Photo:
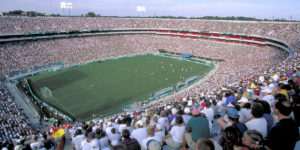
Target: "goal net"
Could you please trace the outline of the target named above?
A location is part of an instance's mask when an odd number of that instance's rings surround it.
[[[52,93],[50,89],[46,87],[42,87],[41,89],[40,87],[40,92],[42,96],[47,97],[52,97]]]

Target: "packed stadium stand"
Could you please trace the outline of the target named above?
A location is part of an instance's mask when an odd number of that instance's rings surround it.
[[[0,17],[0,33],[1,39],[0,52],[1,79],[0,86],[0,140],[1,144],[0,148],[15,149],[30,148],[35,149],[92,149],[200,149],[204,146],[227,150],[236,149],[299,149],[300,101],[299,96],[300,74],[300,60],[297,55],[300,51],[300,23],[278,22],[219,21],[188,19],[118,18],[49,17]],[[67,66],[103,59],[137,54],[156,53],[159,49],[163,49],[215,59],[223,59],[223,62],[215,62],[217,66],[214,71],[202,80],[187,89],[153,102],[143,103],[141,111],[135,112],[129,111],[84,122],[72,122],[71,126],[61,125],[55,123],[51,128],[41,124],[37,127],[31,124],[32,117],[23,112],[23,106],[16,104],[14,95],[8,90],[7,85],[12,73],[60,62]],[[125,29],[130,29],[131,34],[103,34],[96,36],[84,36],[38,39],[47,31],[58,31],[66,35],[88,31],[101,31],[96,29],[104,29],[110,31]],[[21,35],[25,37],[33,33],[37,34],[34,39],[14,41],[10,42]],[[140,34],[147,29],[158,29],[154,32]],[[243,42],[228,42],[228,39],[236,39]],[[197,37],[206,34],[201,38],[188,37],[193,35]],[[170,33],[165,35],[155,33]]]

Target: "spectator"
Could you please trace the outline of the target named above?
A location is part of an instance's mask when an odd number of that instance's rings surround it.
[[[200,116],[200,111],[196,108],[195,107],[192,111],[193,118],[191,118],[185,128],[184,134],[182,140],[182,149],[185,149],[186,143],[191,149],[195,149],[195,145],[197,140],[202,137],[209,138],[210,136],[210,134],[209,123],[207,119]]]
[[[142,150],[146,150],[150,148],[149,147],[152,142],[156,142],[160,144],[159,141],[158,137],[155,137],[155,130],[154,126],[149,125],[147,128],[147,133],[148,137],[144,138],[142,141],[142,146],[141,144]]]
[[[289,150],[293,150],[298,137],[299,137],[299,132],[297,123],[291,118],[288,116],[292,113],[292,108],[291,104],[287,101],[276,101],[273,109],[275,114],[279,118],[279,122],[273,127],[271,129],[266,142],[266,147],[273,150],[283,150],[281,149]]]
[[[170,134],[168,134],[162,138],[162,141],[166,143],[167,145],[165,146],[166,150],[173,149],[180,149],[180,148],[182,145],[182,138],[184,133],[185,127],[183,124],[183,120],[182,116],[177,116],[175,119],[176,124],[171,129],[169,133]]]
[[[123,140],[122,139],[121,144],[125,146],[126,148],[126,150],[141,150],[141,148],[137,140],[133,138],[130,138],[130,131],[128,129],[124,129],[122,132]]]
[[[267,135],[272,127],[273,127],[274,123],[274,119],[272,115],[271,114],[271,109],[269,103],[265,101],[258,101],[258,103],[260,103],[263,107],[264,110],[263,119],[264,117],[267,122]]]
[[[137,120],[137,126],[138,128],[133,130],[131,136],[129,137],[134,138],[140,143],[138,144],[142,145],[142,140],[145,138],[147,138],[147,133],[146,128],[143,127],[143,121],[139,120],[138,122]]]
[[[196,144],[196,146],[195,150],[215,150],[215,147],[213,142],[207,138],[199,138]]]
[[[233,127],[235,126],[231,126],[226,128],[225,129],[223,132],[222,136],[221,145],[223,148],[223,150],[233,150],[233,149],[241,147],[242,143],[242,139],[241,141],[242,136],[238,129],[239,128]]]
[[[108,135],[108,138],[112,146],[118,145],[120,142],[121,137],[119,133],[117,132],[115,128],[112,128],[111,130],[111,134]]]
[[[254,130],[249,130],[245,132],[243,137],[242,138],[242,142],[244,145],[242,149],[248,150],[246,149],[253,150],[262,150],[263,148],[263,138],[262,136],[258,131]]]
[[[264,110],[262,105],[258,103],[254,103],[252,106],[251,111],[253,117],[250,121],[246,122],[246,127],[247,125],[248,130],[256,130],[262,134],[264,138],[265,137],[267,136],[267,122],[264,117],[263,119]]]
[[[80,150],[80,146],[82,141],[86,139],[85,135],[83,134],[81,129],[76,129],[75,132],[74,137],[72,139],[72,145],[73,149],[78,150]]]

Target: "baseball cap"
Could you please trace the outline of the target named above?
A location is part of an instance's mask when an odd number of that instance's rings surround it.
[[[272,93],[272,90],[268,88],[265,89],[261,91],[264,93]]]
[[[192,111],[192,115],[199,115],[200,113],[200,111],[196,108],[195,107]]]
[[[243,97],[237,102],[241,102],[248,103],[249,101],[247,98]]]
[[[185,107],[184,112],[188,114],[189,112],[190,114],[190,108],[186,108]]]
[[[227,108],[227,113],[230,118],[238,118],[239,116],[238,111],[234,108],[229,108],[228,110]]]
[[[137,124],[140,126],[143,126],[143,122],[144,121],[140,120],[138,122],[137,120]]]
[[[88,138],[94,139],[95,137],[95,132],[92,132],[88,133]]]
[[[193,103],[190,99],[188,102],[188,106],[192,106]]]

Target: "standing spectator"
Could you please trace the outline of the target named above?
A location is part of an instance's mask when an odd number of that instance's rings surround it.
[[[186,149],[186,143],[191,149],[195,149],[195,145],[197,140],[202,137],[209,138],[210,136],[210,134],[209,123],[207,119],[200,116],[200,112],[199,109],[195,108],[192,111],[193,118],[191,118],[186,126],[182,140],[182,149]]]
[[[274,112],[280,121],[273,127],[271,129],[266,142],[266,147],[273,150],[293,150],[298,137],[299,137],[299,132],[297,123],[293,119],[289,117],[292,111],[292,107],[290,103],[287,101],[276,101],[274,107]]]
[[[247,125],[248,130],[257,130],[259,132],[265,137],[267,136],[267,122],[264,117],[263,119],[264,110],[262,105],[258,103],[254,103],[252,107],[251,112],[253,117],[250,121],[246,122],[246,127]]]
[[[124,129],[122,132],[123,141],[122,139],[121,144],[125,146],[126,148],[126,150],[141,150],[141,148],[137,140],[133,138],[130,138],[130,131],[128,129]]]

